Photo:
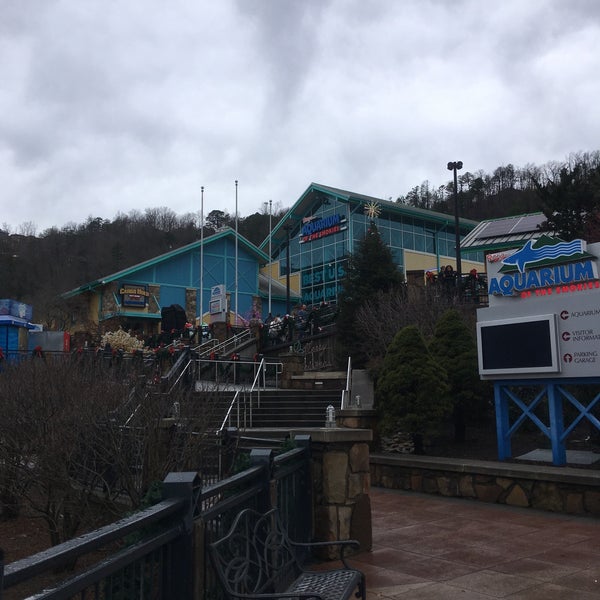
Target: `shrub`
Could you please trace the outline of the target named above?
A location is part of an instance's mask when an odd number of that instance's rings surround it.
[[[447,374],[449,387],[448,400],[452,405],[452,411],[455,441],[464,442],[466,438],[466,425],[481,422],[489,414],[490,406],[487,397],[489,393],[489,385],[481,381],[478,371],[477,349],[475,341],[468,326],[459,312],[454,309],[449,309],[441,317],[436,324],[433,338],[429,346],[430,350],[438,362],[445,370]]]
[[[381,373],[376,386],[376,407],[379,414],[380,432],[385,435],[393,434],[399,430],[412,434],[415,444],[415,452],[422,452],[422,438],[437,431],[440,425],[451,410],[448,393],[447,375],[430,353],[417,326],[406,326],[398,332],[386,352]]]

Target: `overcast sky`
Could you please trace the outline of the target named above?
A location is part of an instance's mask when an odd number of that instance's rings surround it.
[[[38,234],[47,228],[154,207],[168,207],[180,215],[200,212],[201,186],[205,186],[204,212],[219,209],[235,214],[235,179],[239,180],[238,203],[240,217],[259,211],[266,200],[290,208],[312,181],[382,198],[396,198],[427,179],[435,187],[448,181],[447,161],[462,160],[467,171],[492,170],[509,162],[517,167],[565,160],[571,153],[600,150],[600,3],[596,0],[87,0],[0,0],[0,226],[15,232],[32,222]]]

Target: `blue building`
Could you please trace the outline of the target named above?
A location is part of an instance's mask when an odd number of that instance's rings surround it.
[[[0,299],[0,347],[3,357],[8,359],[15,356],[19,353],[26,352],[28,348],[28,332],[36,326],[31,324],[32,312],[32,306],[12,299]]]
[[[259,248],[229,228],[180,248],[82,285],[62,295],[72,301],[72,332],[125,329],[147,336],[158,333],[163,309],[175,305],[183,307],[189,321],[213,322],[225,319],[232,325],[243,325],[255,317],[266,318],[270,308],[273,315],[287,313],[300,303],[308,305],[336,301],[349,257],[363,238],[371,221],[375,222],[383,239],[389,246],[409,285],[424,285],[425,273],[447,265],[456,266],[455,233],[455,217],[313,183],[294,204]],[[473,268],[483,270],[483,253],[477,252],[462,252],[463,273]],[[477,222],[460,219],[460,236],[464,236],[476,226]]]
[[[374,221],[384,242],[389,246],[398,266],[403,272],[408,283],[414,285],[423,285],[426,271],[438,271],[442,266],[451,265],[456,269],[455,216],[401,204],[318,184],[312,183],[275,227],[271,236],[272,261],[265,269],[265,273],[284,285],[289,278],[291,290],[300,295],[303,304],[317,304],[323,301],[336,302],[340,288],[340,281],[345,276],[347,259],[364,237],[370,222]],[[461,252],[462,273],[467,273],[471,269],[484,270],[483,253],[479,251]],[[477,222],[460,218],[459,225],[461,238],[475,228]],[[269,244],[268,239],[260,247],[264,252]]]
[[[114,330],[120,327],[146,337],[158,333],[164,308],[177,305],[184,309],[188,320],[199,322],[202,315],[205,323],[228,319],[231,325],[243,325],[254,316],[262,316],[261,285],[266,295],[267,281],[259,272],[260,265],[268,263],[268,256],[231,228],[226,228],[213,235],[143,262],[84,284],[64,294],[63,298],[70,299],[73,308],[72,331]],[[287,293],[274,281],[271,289],[276,301],[282,307]],[[215,309],[215,290],[222,292],[223,302]],[[203,263],[203,278],[199,276]]]

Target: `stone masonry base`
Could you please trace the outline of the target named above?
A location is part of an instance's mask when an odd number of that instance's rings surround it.
[[[433,457],[371,454],[371,485],[385,488],[409,490],[446,496],[469,498],[481,501],[525,507],[577,515],[600,516],[600,472],[582,469],[482,461],[470,461]]]

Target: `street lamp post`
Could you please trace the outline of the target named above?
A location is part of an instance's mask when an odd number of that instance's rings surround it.
[[[462,270],[460,248],[459,210],[458,204],[457,185],[457,171],[462,169],[463,165],[462,161],[456,161],[454,162],[448,162],[447,167],[448,170],[453,171],[454,184],[453,193],[454,197],[455,219],[455,237],[456,259],[456,284],[459,290],[461,285]]]

